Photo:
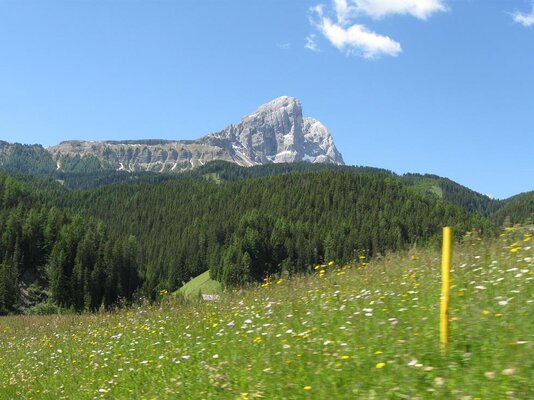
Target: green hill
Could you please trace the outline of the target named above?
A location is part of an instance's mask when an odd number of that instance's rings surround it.
[[[173,180],[155,185],[143,183],[106,186],[95,191],[72,193],[71,207],[108,222],[113,235],[134,235],[141,251],[146,294],[153,294],[163,289],[174,290],[183,282],[209,269],[217,280],[232,285],[261,280],[266,275],[283,271],[290,273],[305,271],[315,263],[333,259],[346,263],[363,255],[370,257],[414,244],[429,242],[444,223],[454,225],[459,233],[474,228],[491,231],[491,224],[483,219],[437,199],[422,197],[408,190],[394,179],[377,175],[353,173],[342,169],[301,174],[296,173],[235,181],[222,184],[209,180]]]
[[[501,208],[491,215],[492,219],[500,226],[504,225],[508,226],[512,224],[521,223],[532,223],[534,220],[534,191],[523,193],[512,197],[506,200]]]
[[[476,192],[468,188],[446,178],[428,174],[423,175],[419,174],[406,174],[398,178],[400,181],[414,191],[422,195],[434,196],[461,207],[467,211],[488,217],[495,212],[502,206],[503,202],[491,198]]]
[[[2,313],[22,311],[44,299],[53,299],[56,305],[77,310],[98,308],[102,304],[110,308],[120,298],[132,299],[133,292],[155,300],[161,290],[173,291],[201,273],[210,270],[212,277],[230,287],[260,281],[268,275],[300,273],[309,270],[313,264],[330,261],[352,262],[362,257],[379,257],[388,252],[432,242],[443,224],[451,224],[458,234],[475,228],[485,234],[495,232],[495,224],[483,217],[496,205],[490,199],[436,176],[397,176],[387,171],[358,167],[341,167],[307,164],[289,164],[244,168],[229,163],[217,162],[181,175],[130,174],[126,182],[85,190],[68,190],[52,178],[2,175],[9,184],[0,194],[4,201],[0,203],[2,238],[0,245],[0,281],[5,289],[0,290]],[[54,209],[66,216],[66,226],[77,220],[73,242],[66,239],[67,227],[58,250],[52,254],[55,242],[43,247],[42,240],[46,227],[45,215]],[[491,213],[498,224],[524,222],[532,212],[531,193],[497,204],[508,204],[502,214]],[[81,255],[90,252],[80,244],[86,229],[90,232],[106,232],[87,239],[101,249],[82,262]],[[445,198],[446,193],[463,207],[457,206],[423,190],[437,186]],[[125,286],[115,267],[137,278]],[[37,295],[30,299],[26,291],[33,282],[37,287]],[[108,295],[101,288],[108,287]]]

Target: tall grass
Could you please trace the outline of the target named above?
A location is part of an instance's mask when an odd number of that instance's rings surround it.
[[[269,281],[258,287],[224,294],[219,302],[183,302],[169,296],[158,306],[148,305],[116,312],[90,315],[5,317],[0,320],[0,399],[201,399],[382,399],[386,398],[507,399],[534,399],[533,304],[534,253],[532,235],[526,228],[515,227],[504,232],[498,240],[480,240],[474,232],[467,234],[462,244],[456,244],[453,256],[450,323],[451,327],[450,344],[444,355],[439,350],[439,323],[440,257],[438,249],[413,249],[404,254],[393,254],[371,262],[351,266],[319,265],[313,275]]]

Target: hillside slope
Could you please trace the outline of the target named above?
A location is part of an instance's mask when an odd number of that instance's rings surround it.
[[[261,280],[265,275],[283,270],[290,272],[303,271],[313,264],[328,259],[351,261],[362,255],[372,256],[419,242],[426,242],[438,232],[443,224],[452,224],[460,233],[474,227],[484,230],[492,230],[489,222],[449,204],[430,198],[424,198],[408,190],[392,178],[335,170],[303,174],[279,175],[220,184],[211,180],[173,180],[156,185],[141,183],[108,186],[95,191],[73,192],[71,207],[108,222],[115,235],[132,235],[136,237],[142,252],[148,293],[154,293],[161,289],[173,290],[192,277],[210,269],[214,277],[229,284],[239,284],[251,280]]]
[[[8,399],[73,398],[81,400],[99,398],[127,399],[140,398],[177,399],[384,399],[388,398],[495,399],[530,399],[534,397],[533,377],[534,359],[532,305],[534,257],[531,233],[516,229],[507,231],[496,241],[480,241],[474,236],[466,237],[463,245],[455,244],[453,255],[453,284],[450,299],[450,343],[445,354],[440,353],[439,338],[440,254],[438,250],[414,248],[407,253],[390,255],[381,260],[347,266],[319,266],[313,275],[270,281],[259,287],[224,294],[219,302],[202,303],[177,301],[169,295],[161,305],[145,305],[112,313],[75,316],[0,318],[2,354],[0,358],[0,394]]]
[[[506,200],[501,208],[494,213],[491,217],[499,226],[505,225],[506,226],[513,224],[528,222],[532,223],[534,220],[534,191],[523,193],[512,197]]]

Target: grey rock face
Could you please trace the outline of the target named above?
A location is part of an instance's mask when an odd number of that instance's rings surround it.
[[[232,124],[223,130],[192,141],[145,140],[139,141],[67,141],[47,149],[53,154],[60,170],[62,158],[68,156],[93,156],[118,170],[180,171],[202,165],[213,160],[226,160],[245,166],[273,163],[306,161],[314,163],[327,163],[344,164],[342,157],[336,148],[332,137],[326,127],[316,120],[302,115],[302,107],[299,101],[291,97],[283,96],[261,106],[253,113],[244,117],[238,124]]]

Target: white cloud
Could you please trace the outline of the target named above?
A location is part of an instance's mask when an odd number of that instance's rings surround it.
[[[365,26],[357,24],[345,28],[338,24],[334,23],[328,18],[323,18],[319,27],[321,31],[325,36],[336,48],[349,54],[360,54],[365,58],[376,58],[382,55],[397,56],[402,50],[399,43],[386,36],[383,36],[368,30]]]
[[[526,27],[530,27],[530,26],[534,25],[534,1],[532,5],[532,10],[528,13],[522,13],[518,11],[515,11],[512,15],[513,18],[516,23],[519,23]]]
[[[386,16],[395,14],[404,15],[410,15],[419,19],[425,20],[433,14],[439,12],[443,12],[447,10],[443,0],[350,0],[353,4],[354,12],[367,15],[373,18],[382,18]]]
[[[357,54],[367,58],[376,58],[383,55],[396,56],[402,52],[400,43],[391,38],[369,30],[366,26],[360,23],[355,23],[356,18],[369,17],[377,19],[392,15],[409,15],[416,18],[425,20],[436,12],[443,12],[447,10],[443,0],[332,0],[333,8],[329,9],[323,5],[317,5],[310,8],[310,21],[314,27],[320,31],[328,40],[334,46],[347,54]],[[315,38],[312,45],[316,46]]]
[[[277,44],[277,46],[278,48],[283,50],[287,50],[291,49],[291,44],[289,43],[281,43]]]
[[[349,0],[334,0],[334,7],[335,9],[338,22],[343,25],[348,21],[349,21],[354,11],[354,7],[349,4]]]
[[[316,52],[320,51],[316,42],[316,36],[315,34],[311,34],[306,37],[306,39],[305,48]]]

